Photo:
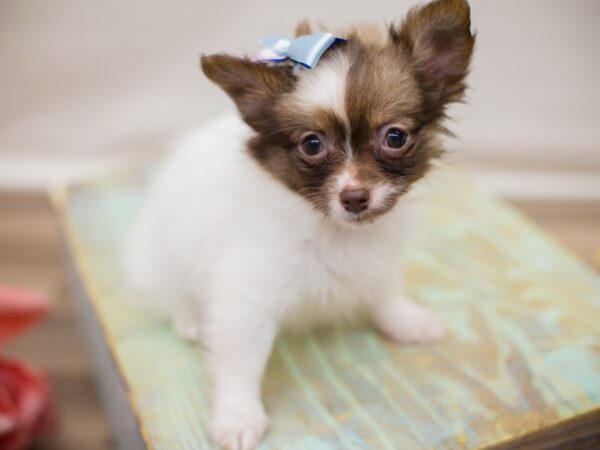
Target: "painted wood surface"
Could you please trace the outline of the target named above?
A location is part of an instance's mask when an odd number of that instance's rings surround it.
[[[554,426],[585,413],[596,417],[600,409],[600,278],[509,206],[504,205],[469,182],[461,172],[442,166],[418,191],[424,209],[423,238],[407,255],[406,277],[412,297],[433,307],[445,320],[452,334],[445,341],[431,346],[397,346],[383,340],[370,329],[338,329],[279,339],[265,375],[264,395],[272,426],[260,449],[481,449]],[[180,341],[169,327],[129,307],[119,268],[118,255],[122,237],[142,198],[145,174],[119,176],[66,190],[57,190],[53,196],[83,282],[129,391],[131,404],[140,421],[143,436],[150,448],[165,450],[210,448],[204,429],[209,415],[208,385],[201,349]]]

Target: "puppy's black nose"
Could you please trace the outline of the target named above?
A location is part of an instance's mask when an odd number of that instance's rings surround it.
[[[370,195],[368,189],[344,189],[340,194],[340,200],[345,209],[349,212],[355,213],[359,213],[367,209],[368,204]]]

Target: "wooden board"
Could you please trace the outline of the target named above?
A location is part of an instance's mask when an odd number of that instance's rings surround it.
[[[278,341],[266,373],[264,394],[272,425],[262,449],[439,449],[536,448],[548,432],[576,439],[600,423],[600,278],[522,216],[470,183],[462,173],[443,166],[419,190],[425,210],[424,240],[407,257],[406,275],[411,295],[440,312],[452,332],[447,340],[429,347],[394,346],[368,329],[336,329]],[[167,450],[209,448],[204,429],[209,413],[208,384],[201,350],[179,340],[170,328],[129,307],[117,262],[122,236],[142,198],[144,175],[120,176],[54,193],[54,200],[81,277],[115,360],[128,387],[131,405],[138,417],[147,447]],[[533,433],[533,443],[519,445],[519,439]]]

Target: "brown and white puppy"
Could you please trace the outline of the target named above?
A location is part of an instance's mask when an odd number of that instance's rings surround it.
[[[388,211],[409,187],[426,173],[431,159],[441,154],[436,136],[445,131],[441,124],[448,103],[461,101],[465,88],[464,79],[468,70],[474,43],[470,27],[469,7],[466,1],[436,1],[409,12],[403,24],[391,26],[387,35],[379,35],[373,27],[356,28],[343,35],[348,39],[325,53],[315,70],[294,71],[292,63],[266,65],[227,55],[206,56],[202,58],[202,67],[206,75],[225,90],[235,102],[243,118],[256,132],[249,145],[250,152],[264,168],[324,213],[342,221],[355,222],[369,221]],[[296,33],[308,34],[311,30],[304,21]],[[343,193],[343,199],[338,203],[336,197]]]
[[[180,336],[203,342],[208,349],[207,362],[213,384],[210,436],[218,445],[231,449],[253,449],[269,424],[260,397],[261,378],[275,338],[280,330],[343,321],[366,313],[382,333],[399,342],[427,342],[442,336],[445,327],[433,313],[407,298],[398,279],[401,272],[402,243],[411,220],[403,196],[428,170],[433,159],[442,153],[437,138],[445,130],[442,123],[448,103],[461,101],[474,43],[466,0],[437,0],[410,11],[403,22],[380,33],[372,27],[357,27],[341,35],[347,40],[330,47],[313,69],[297,69],[290,63],[257,64],[245,58],[221,54],[201,57],[204,73],[232,97],[243,119],[227,118],[208,125],[189,137],[173,154],[156,181],[130,235],[125,262],[138,302],[170,318]],[[299,25],[299,34],[311,32],[306,23]]]

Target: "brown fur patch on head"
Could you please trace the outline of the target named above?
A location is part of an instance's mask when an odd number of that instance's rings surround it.
[[[432,135],[438,130],[436,122],[430,121],[423,101],[424,95],[417,80],[410,56],[402,48],[392,44],[381,46],[366,45],[359,43],[352,50],[352,65],[347,78],[346,106],[350,120],[351,143],[356,152],[360,154],[373,155],[380,168],[380,175],[385,175],[393,182],[406,186],[424,175],[428,168],[430,160],[439,153],[438,145],[433,145]],[[390,124],[397,124],[410,133],[413,139],[413,146],[400,160],[386,161],[378,157],[380,144],[378,132]]]
[[[303,196],[317,208],[330,215],[339,205],[339,190],[344,188],[344,183],[379,192],[380,202],[356,218],[369,220],[389,210],[403,193],[428,170],[431,160],[441,152],[436,138],[444,129],[441,123],[447,103],[461,100],[465,89],[464,79],[467,73],[474,42],[470,29],[469,6],[465,0],[436,0],[422,7],[411,9],[401,26],[392,26],[387,34],[378,31],[372,26],[355,27],[344,34],[348,41],[335,45],[326,52],[314,69],[293,70],[290,64],[254,64],[246,60],[223,55],[203,57],[203,68],[208,77],[220,85],[235,101],[243,117],[258,133],[249,142],[249,151],[263,167],[292,190]],[[315,165],[301,155],[301,142],[310,133],[317,133],[326,152],[326,158]],[[400,156],[391,158],[385,151],[387,131],[392,127],[406,131],[408,142]],[[299,23],[296,34],[311,32],[306,21]]]
[[[313,33],[312,32],[312,28],[309,23],[308,19],[304,18],[297,24],[294,35],[296,36],[296,37],[305,35]]]
[[[388,44],[389,40],[389,34],[384,32],[381,27],[373,23],[360,23],[339,32],[339,36],[344,36],[349,40],[357,40],[366,45],[378,47],[382,47]]]

